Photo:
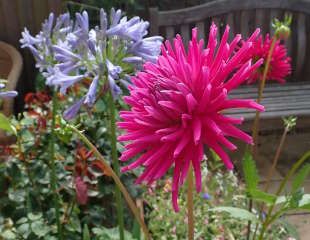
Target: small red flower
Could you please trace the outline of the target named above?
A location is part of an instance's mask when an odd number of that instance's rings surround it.
[[[277,81],[280,83],[285,83],[285,78],[290,75],[292,70],[291,67],[291,58],[287,56],[287,50],[284,44],[277,40],[274,48],[266,80],[272,80]],[[272,41],[269,36],[269,34],[266,34],[264,41],[261,35],[257,40],[253,42],[253,46],[251,50],[250,58],[254,60],[254,61],[262,58],[266,62],[271,45]],[[258,80],[262,80],[265,63],[258,70],[251,74],[251,75],[247,82],[248,84],[252,84]]]

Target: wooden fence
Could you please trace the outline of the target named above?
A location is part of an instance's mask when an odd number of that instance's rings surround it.
[[[0,0],[0,41],[3,41],[13,45],[22,53],[24,66],[22,75],[17,88],[20,94],[16,101],[15,107],[18,112],[22,109],[23,103],[23,98],[24,94],[34,89],[34,81],[36,74],[33,58],[28,50],[22,49],[20,47],[19,40],[21,37],[21,32],[26,26],[33,35],[39,32],[41,28],[41,24],[51,11],[58,15],[62,9],[62,0]]]

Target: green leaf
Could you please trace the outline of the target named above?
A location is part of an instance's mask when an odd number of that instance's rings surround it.
[[[136,220],[135,219],[133,226],[132,232],[133,238],[140,240],[141,239],[141,235],[140,226]]]
[[[261,201],[267,204],[268,205],[273,204],[276,200],[277,199],[276,195],[275,195],[268,193],[262,191],[258,189],[254,189],[254,190],[249,191],[250,196],[254,199],[252,200]]]
[[[228,213],[231,217],[236,218],[242,220],[256,222],[258,222],[258,220],[256,216],[252,213],[247,210],[240,208],[232,207],[228,207],[222,206],[224,207],[217,207],[209,209],[208,211],[219,212],[223,212]]]
[[[300,200],[298,204],[298,208],[306,210],[310,210],[310,194],[304,194]]]
[[[5,230],[0,234],[0,238],[1,237],[4,239],[8,240],[12,239],[12,240],[16,239],[16,236],[14,232],[9,229]]]
[[[38,236],[38,237],[42,237],[46,235],[47,233],[51,231],[51,229],[41,221],[37,221],[31,224],[31,228],[34,234]]]
[[[35,214],[33,213],[28,213],[27,216],[29,220],[33,221],[40,220],[38,219],[42,218],[42,213]]]
[[[300,202],[302,199],[304,195],[304,191],[302,188],[298,190],[291,195],[289,199],[289,208],[292,209],[299,208]]]
[[[305,164],[301,169],[295,176],[292,182],[292,193],[295,192],[301,187],[308,176],[310,172],[310,164]]]
[[[83,240],[90,240],[90,235],[89,230],[87,224],[84,224],[83,231]]]
[[[289,236],[297,240],[300,240],[300,237],[296,227],[292,224],[287,221],[282,219],[278,219],[277,222],[279,222],[286,230]]]
[[[17,132],[15,128],[10,122],[9,120],[4,114],[0,113],[0,129],[2,129],[15,135],[17,135]]]
[[[242,162],[242,166],[245,180],[246,187],[249,193],[250,192],[256,190],[257,190],[257,186],[259,181],[259,177],[255,162],[254,161],[250,152],[248,151],[246,151]]]

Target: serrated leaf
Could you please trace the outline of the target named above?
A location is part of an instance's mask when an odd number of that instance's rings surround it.
[[[244,176],[246,187],[248,192],[250,192],[256,190],[257,190],[257,186],[259,181],[259,177],[256,165],[254,161],[250,152],[248,151],[246,151],[243,158],[242,165]]]
[[[310,164],[305,164],[301,169],[295,176],[292,182],[292,192],[296,192],[303,184],[306,179],[310,173]]]
[[[15,127],[11,124],[9,120],[4,114],[0,113],[0,129],[2,129],[15,135],[17,135],[17,133]]]
[[[302,199],[304,195],[304,190],[302,189],[300,189],[296,191],[290,196],[289,203],[289,207],[292,209],[299,208],[299,204]]]
[[[268,193],[262,191],[258,189],[254,189],[254,190],[249,191],[249,193],[253,200],[260,201],[261,201],[267,204],[268,205],[273,204],[276,200],[277,199],[276,195],[275,195]]]
[[[252,213],[247,210],[240,208],[232,207],[228,207],[222,206],[224,207],[217,207],[209,209],[209,211],[219,212],[223,212],[228,213],[231,217],[236,218],[242,220],[256,222],[258,222],[258,220],[256,216]]]

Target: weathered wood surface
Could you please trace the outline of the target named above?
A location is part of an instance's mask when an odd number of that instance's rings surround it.
[[[21,38],[21,32],[26,26],[34,36],[41,28],[41,24],[51,11],[58,15],[62,10],[62,0],[0,0],[0,41],[2,41],[11,44],[19,50],[23,56],[24,68],[22,75],[18,84],[17,89],[19,91],[19,95],[17,99],[17,111],[20,111],[23,105],[23,99],[24,93],[28,92],[34,89],[34,81],[36,74],[35,64],[33,58],[28,50],[20,49],[19,39]]]
[[[285,117],[293,115],[302,116],[310,116],[310,84],[305,82],[296,82],[294,83],[288,83],[284,85],[274,84],[267,85],[264,91],[263,98],[261,104],[265,106],[265,112],[261,112],[261,117],[266,119],[269,118],[278,118]],[[245,99],[257,99],[257,86],[245,86],[243,87],[231,92],[230,97],[234,98]],[[255,111],[248,109],[234,109],[228,113],[234,116],[243,116],[246,120],[255,118]]]

